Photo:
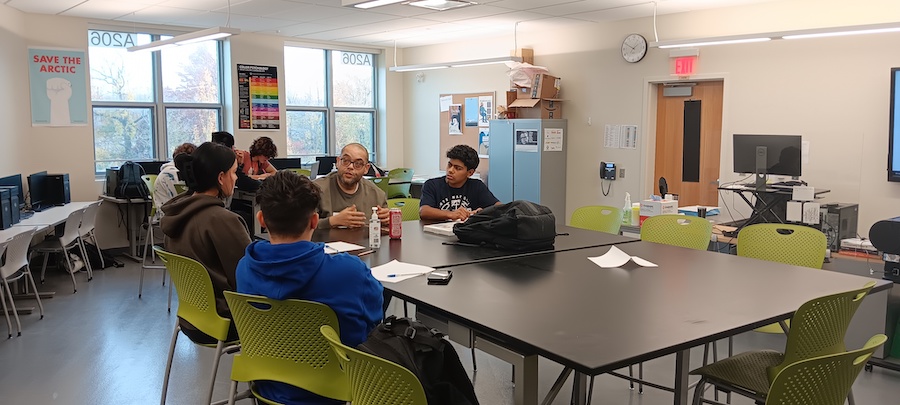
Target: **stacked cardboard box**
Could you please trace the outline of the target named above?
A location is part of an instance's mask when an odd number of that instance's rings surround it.
[[[507,92],[507,104],[511,111],[515,116],[509,118],[525,118],[558,119],[562,119],[562,100],[557,98],[559,93],[560,85],[560,79],[550,75],[544,74],[536,74],[531,88],[515,88]]]

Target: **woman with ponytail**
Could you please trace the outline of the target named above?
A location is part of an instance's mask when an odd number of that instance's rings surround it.
[[[225,208],[224,199],[232,195],[235,187],[237,165],[235,155],[232,149],[219,144],[208,142],[201,144],[192,154],[180,154],[175,159],[175,164],[189,191],[174,198],[161,207],[164,213],[161,228],[166,237],[165,246],[168,251],[194,259],[204,265],[210,275],[216,297],[216,308],[219,315],[232,318],[223,294],[224,290],[234,291],[236,287],[235,272],[238,261],[242,258],[245,248],[251,242],[246,225],[241,217]],[[198,343],[215,343],[215,339],[204,334],[184,320],[180,320],[182,331],[192,340]],[[238,338],[232,324],[229,340]]]

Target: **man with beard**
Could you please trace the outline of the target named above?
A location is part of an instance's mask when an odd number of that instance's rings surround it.
[[[322,189],[322,197],[318,208],[320,219],[317,229],[325,229],[339,227],[355,228],[367,226],[373,207],[378,207],[378,216],[382,223],[382,229],[386,231],[389,215],[385,192],[370,181],[363,181],[363,175],[369,171],[371,165],[368,160],[369,153],[365,147],[358,143],[350,143],[343,148],[337,162],[337,171],[323,177],[318,178],[313,182]]]

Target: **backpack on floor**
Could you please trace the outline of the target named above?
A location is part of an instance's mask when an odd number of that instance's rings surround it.
[[[429,328],[420,322],[409,319],[390,316],[370,333],[367,340],[356,348],[403,366],[415,374],[423,386],[429,405],[478,405],[473,385],[461,363],[455,350],[449,342],[443,338],[444,334],[437,330]]]
[[[505,204],[491,206],[472,216],[465,222],[454,225],[453,232],[462,244],[470,244],[495,248],[504,250],[525,251],[532,251],[552,249],[555,241],[556,231],[556,223],[554,215],[548,207],[524,200],[518,200]]]
[[[131,161],[127,161],[120,166],[117,173],[117,186],[115,190],[115,198],[127,198],[129,199],[138,198],[149,199],[150,193],[141,177],[143,174],[143,168],[138,164]]]

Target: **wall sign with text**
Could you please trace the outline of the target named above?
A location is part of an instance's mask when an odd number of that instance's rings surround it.
[[[238,108],[239,124],[239,129],[268,130],[276,130],[280,129],[279,91],[277,75],[277,67],[271,66],[265,66],[237,64],[239,104]]]
[[[29,73],[32,119],[32,126],[82,126],[87,125],[88,115],[87,111],[86,60],[84,50],[29,47]]]

